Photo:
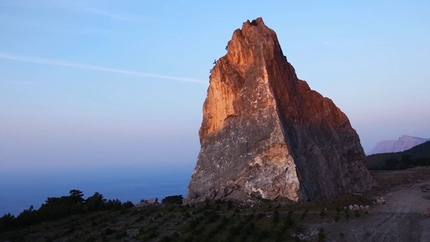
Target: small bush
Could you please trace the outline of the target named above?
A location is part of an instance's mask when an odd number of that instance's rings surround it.
[[[354,216],[358,218],[360,217],[360,213],[359,215],[358,211],[355,211],[355,212]]]
[[[150,239],[157,237],[159,234],[157,230],[155,229],[157,228],[154,228],[150,229],[150,230],[147,235],[147,238]]]
[[[229,210],[233,208],[233,202],[230,200],[228,200],[227,203],[227,210]]]
[[[325,236],[326,238],[324,231],[324,230],[322,227],[319,231],[318,236],[318,242],[322,242],[325,241]]]
[[[183,196],[181,195],[175,195],[171,196],[168,196],[162,199],[162,203],[165,204],[182,204]]]
[[[123,232],[120,232],[115,235],[115,239],[120,239],[126,236],[127,235],[126,231],[121,231]]]
[[[171,240],[172,239],[168,236],[164,236],[158,241],[163,242],[170,242]]]
[[[272,223],[273,223],[275,224],[279,222],[279,214],[278,210],[274,210],[272,219]]]
[[[265,214],[263,213],[258,213],[256,216],[256,220],[260,220],[261,218],[265,217]]]
[[[340,218],[338,214],[336,214],[334,218],[334,221],[337,222],[338,222]]]
[[[307,208],[301,215],[299,219],[302,220],[304,220],[307,215],[307,214],[309,210]]]
[[[192,219],[188,224],[188,226],[187,226],[189,231],[191,231],[195,229],[199,224],[200,223],[196,220]]]

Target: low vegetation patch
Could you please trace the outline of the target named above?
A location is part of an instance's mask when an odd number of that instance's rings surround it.
[[[349,195],[339,196],[335,199],[294,204],[289,203],[285,204],[263,202],[255,204],[238,204],[231,201],[217,201],[192,205],[182,205],[182,196],[177,195],[164,198],[161,204],[150,205],[136,208],[131,202],[123,203],[117,199],[107,200],[98,192],[84,200],[82,191],[72,189],[68,195],[57,198],[48,198],[44,204],[37,210],[31,207],[16,217],[10,214],[4,215],[0,220],[0,241],[109,241],[126,241],[130,240],[145,241],[294,241],[299,239],[299,234],[306,232],[306,224],[326,222],[342,222],[352,219],[360,219],[354,212],[349,216],[342,216],[342,212],[349,215],[349,211],[344,209],[348,204],[359,203],[363,198],[359,196]],[[323,230],[314,238],[320,241],[324,240],[325,235]]]

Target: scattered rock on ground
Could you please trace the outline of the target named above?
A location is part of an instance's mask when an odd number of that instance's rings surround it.
[[[139,230],[137,229],[130,229],[126,231],[127,235],[128,236],[132,237],[133,236],[137,236],[139,234]]]
[[[318,235],[318,229],[315,229],[311,230],[303,234],[304,233],[298,234],[293,234],[293,236],[297,236],[297,239],[298,237],[300,241],[306,241],[310,238],[315,236]]]
[[[425,217],[430,217],[430,208],[427,208],[421,215]]]
[[[377,204],[381,205],[385,205],[386,203],[386,202],[385,198],[381,196],[378,196],[374,199],[376,199]]]
[[[158,197],[155,197],[150,199],[146,202],[149,204],[154,204],[158,203]]]

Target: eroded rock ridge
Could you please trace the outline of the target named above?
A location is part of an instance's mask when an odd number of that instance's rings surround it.
[[[201,147],[197,163],[190,181],[187,199],[197,201],[220,199],[245,200],[249,197],[259,197],[272,200],[281,197],[296,201],[301,201],[328,198],[341,194],[370,188],[375,182],[366,168],[366,158],[358,136],[344,113],[329,99],[310,89],[306,82],[298,79],[292,66],[283,54],[274,31],[268,28],[261,18],[243,23],[242,29],[235,30],[227,48],[227,54],[217,61],[210,75],[210,82],[203,108],[203,121],[199,132]]]
[[[412,148],[425,142],[430,140],[430,139],[415,137],[410,136],[406,135],[404,135],[400,137],[399,136],[398,140],[386,140],[378,142],[375,147],[371,150],[369,154],[391,153],[392,152],[401,152]]]

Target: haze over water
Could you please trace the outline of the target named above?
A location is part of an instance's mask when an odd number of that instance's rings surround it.
[[[189,166],[182,167],[176,166],[169,169],[162,167],[126,167],[117,169],[73,170],[66,173],[59,173],[51,172],[26,174],[22,176],[16,177],[6,174],[0,174],[3,181],[9,181],[0,183],[0,215],[9,213],[16,215],[33,205],[35,209],[39,208],[41,204],[45,202],[48,197],[53,197],[68,196],[71,189],[78,189],[84,192],[84,198],[92,195],[96,192],[100,193],[107,199],[115,199],[117,198],[123,202],[130,201],[137,204],[142,199],[148,200],[153,197],[158,197],[160,202],[165,197],[171,195],[181,195],[186,196],[188,183],[192,172],[193,167]]]

